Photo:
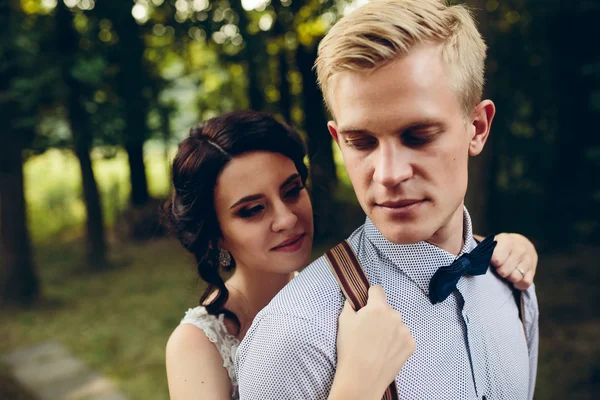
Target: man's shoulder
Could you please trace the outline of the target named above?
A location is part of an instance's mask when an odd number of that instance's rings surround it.
[[[279,292],[265,308],[259,313],[258,317],[264,317],[268,315],[284,315],[314,322],[329,313],[334,313],[340,309],[343,304],[343,297],[336,280],[331,271],[325,256],[321,256],[310,264]]]

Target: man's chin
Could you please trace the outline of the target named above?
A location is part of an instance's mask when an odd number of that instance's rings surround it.
[[[412,244],[427,240],[431,235],[431,234],[421,229],[388,229],[384,228],[379,230],[385,238],[389,241],[396,244]]]

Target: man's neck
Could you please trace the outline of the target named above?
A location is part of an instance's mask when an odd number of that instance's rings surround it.
[[[459,254],[463,248],[465,239],[464,214],[464,207],[462,203],[461,204],[444,225],[431,237],[427,241],[427,242],[448,252],[455,255]]]

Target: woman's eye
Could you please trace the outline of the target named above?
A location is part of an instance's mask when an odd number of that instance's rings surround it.
[[[286,192],[285,197],[286,198],[294,198],[298,197],[300,193],[304,188],[304,186],[302,185],[298,185]]]
[[[260,205],[257,205],[252,207],[241,209],[239,212],[239,216],[242,218],[250,218],[255,216],[259,214],[264,210],[264,206]]]

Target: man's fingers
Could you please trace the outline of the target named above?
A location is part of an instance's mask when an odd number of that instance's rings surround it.
[[[350,314],[351,315],[355,313],[355,311],[352,306],[349,300],[347,299],[346,299],[343,306],[342,313],[340,317],[344,315]]]
[[[344,305],[342,311],[339,316],[338,323],[340,325],[346,322],[351,316],[356,314],[349,301],[345,299]]]

